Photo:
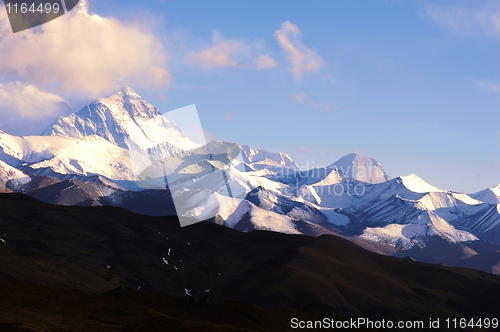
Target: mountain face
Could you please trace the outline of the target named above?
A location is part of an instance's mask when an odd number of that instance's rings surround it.
[[[36,175],[55,176],[63,174],[70,174],[90,176],[95,175],[100,175],[117,180],[133,180],[134,166],[131,162],[129,151],[109,142],[102,137],[93,135],[82,140],[61,136],[27,136],[19,137],[0,132],[0,159],[12,166]],[[135,165],[147,165],[148,159],[139,155],[134,159]]]
[[[496,186],[491,188],[489,188],[484,190],[470,195],[473,198],[486,203],[492,204],[496,204],[500,203],[500,184]]]
[[[352,153],[341,158],[330,166],[341,170],[345,174],[356,180],[372,184],[384,182],[390,180],[389,176],[384,171],[381,164],[374,159],[365,157],[360,154]]]
[[[136,149],[145,150],[153,148],[160,144],[167,142],[176,147],[183,149],[189,149],[199,146],[193,142],[174,124],[162,116],[161,112],[142,98],[131,88],[127,87],[107,98],[101,98],[82,109],[78,112],[59,119],[39,134],[43,136],[52,135],[83,139],[89,136],[97,135],[118,146],[125,149]]]

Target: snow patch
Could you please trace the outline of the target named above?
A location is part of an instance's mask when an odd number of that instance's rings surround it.
[[[318,208],[322,214],[326,217],[329,222],[335,225],[340,226],[344,226],[348,225],[350,221],[348,217],[335,211],[335,209],[331,208]]]
[[[267,230],[290,234],[301,234],[295,227],[290,217],[272,211],[268,211],[258,207],[249,201],[243,200],[233,214],[225,221],[225,225],[234,228],[244,215],[248,212],[250,219],[250,221],[253,225],[255,229],[262,230]]]

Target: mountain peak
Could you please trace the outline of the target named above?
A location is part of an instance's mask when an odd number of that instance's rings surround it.
[[[364,155],[356,153],[351,153],[341,158],[337,161],[328,167],[336,168],[343,172],[344,174],[357,180],[372,184],[384,182],[390,180],[390,178],[383,169],[381,164],[374,159],[366,157]]]
[[[438,191],[440,192],[443,191],[429,184],[415,174],[411,173],[413,174],[411,174],[407,176],[401,176],[400,178],[402,181],[404,186],[408,189],[414,192],[419,193],[435,192]]]
[[[126,86],[124,88],[119,91],[121,92],[125,95],[132,96],[137,96],[141,97],[131,88],[132,87]]]
[[[272,165],[276,166],[289,167],[294,169],[299,170],[299,166],[291,159],[289,155],[283,152],[274,153],[263,149],[255,150],[247,145],[241,146],[243,161],[248,164],[253,163],[259,163],[265,165]]]
[[[118,91],[107,97],[99,98],[98,97],[97,102],[104,102],[108,100],[117,100],[136,99],[145,100],[129,86],[125,86],[125,87]]]
[[[486,189],[476,193],[469,195],[473,198],[486,203],[491,204],[499,204],[500,202],[500,183],[499,185]]]
[[[95,104],[104,104],[109,110],[113,114],[122,112],[124,110],[128,112],[131,117],[153,118],[162,114],[161,112],[144,99],[131,88],[127,86],[126,87],[107,97],[96,99],[98,100],[86,107],[89,107]],[[76,114],[84,113],[88,111],[85,107]],[[119,117],[123,117],[121,114],[115,114]]]
[[[127,86],[109,97],[100,98],[77,112],[61,118],[42,131],[40,135],[45,136],[63,136],[81,139],[94,135],[100,136],[112,143],[126,149],[137,148],[144,150],[150,149],[161,144],[169,143],[176,147],[184,150],[199,146],[193,142],[174,124],[165,118],[159,110],[140,96],[131,88]]]

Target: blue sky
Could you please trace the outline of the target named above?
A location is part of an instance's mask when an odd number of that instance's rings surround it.
[[[203,126],[212,138],[288,153],[301,167],[329,165],[345,154],[357,152],[379,160],[390,177],[414,173],[439,188],[465,192],[475,192],[500,183],[499,125],[500,43],[499,1],[218,1],[128,1],[90,0],[62,18],[30,31],[12,36],[0,25],[0,101],[0,129],[12,134],[25,135],[37,132],[61,115],[75,111],[94,99],[111,93],[123,85],[129,85],[159,109],[165,112],[195,103]],[[38,63],[23,54],[39,54],[41,59]],[[5,23],[5,14],[0,11],[0,22]],[[30,107],[29,101],[45,107]]]

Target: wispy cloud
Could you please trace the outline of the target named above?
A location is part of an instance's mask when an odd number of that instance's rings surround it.
[[[468,34],[480,33],[492,36],[498,36],[500,33],[500,19],[499,14],[500,6],[498,2],[493,2],[479,8],[468,8],[456,6],[445,6],[428,5],[425,9],[427,16],[436,23],[459,33]]]
[[[248,52],[249,46],[242,41],[234,39],[224,39],[219,32],[213,32],[213,45],[209,48],[205,49],[198,53],[191,52],[188,56],[189,62],[199,65],[209,67],[240,67],[243,65],[230,58],[240,53]]]
[[[473,79],[473,81],[477,87],[483,90],[490,92],[496,93],[496,94],[500,93],[500,84],[489,81],[485,81],[476,79]]]
[[[75,91],[90,97],[96,97],[113,91],[120,86],[127,85],[162,88],[167,87],[170,81],[170,74],[165,68],[168,59],[168,55],[162,44],[152,33],[131,23],[126,24],[114,18],[89,13],[87,0],[81,0],[78,6],[67,14],[40,27],[13,34],[5,10],[0,10],[0,52],[2,59],[0,63],[0,76],[14,74],[28,84],[32,84],[41,88],[48,85],[60,87],[67,92]]]
[[[296,148],[297,152],[298,152],[302,154],[310,154],[312,153],[311,149],[303,146],[299,146],[297,147]]]
[[[355,112],[356,110],[349,105],[340,108],[335,105],[332,105],[328,104],[330,105],[325,105],[322,110],[322,113],[335,113],[340,118],[342,118],[345,113],[350,112]]]
[[[225,118],[226,121],[230,122],[234,121],[235,112],[233,111],[226,113]]]
[[[258,57],[253,60],[256,69],[263,69],[272,68],[278,66],[278,64],[273,58],[268,55],[264,55]]]
[[[287,97],[288,98],[297,102],[297,103],[301,103],[305,101],[308,97],[302,90],[300,93],[296,94],[292,94]]]
[[[323,108],[322,113],[329,113],[334,112],[334,108],[333,110],[331,105],[327,105]]]
[[[336,113],[342,119],[342,114],[346,111],[355,111],[350,105],[342,108],[338,108],[337,106],[329,104],[325,105],[321,105],[311,100],[308,95],[302,91],[296,94],[291,94],[287,96],[287,98],[294,101],[298,104],[306,104],[316,109],[321,109],[321,113]]]
[[[58,114],[69,109],[68,103],[61,97],[55,94],[48,92],[39,90],[35,85],[28,85],[18,82],[11,82],[4,84],[0,83],[0,114],[6,114],[10,116],[14,113],[26,118],[39,119]]]
[[[304,72],[313,72],[319,70],[325,62],[314,50],[307,48],[301,40],[302,34],[299,28],[289,21],[282,23],[281,28],[275,31],[274,36],[279,42],[292,66],[291,71],[297,81],[300,81]]]
[[[224,38],[218,31],[213,31],[212,46],[204,49],[198,52],[192,52],[188,54],[187,59],[189,63],[205,67],[234,67],[258,70],[270,68],[277,66],[278,64],[273,58],[266,54],[254,58],[251,64],[246,61],[236,60],[236,59],[240,58],[244,60],[250,57],[260,45],[256,44],[251,44],[241,39],[231,38]]]

